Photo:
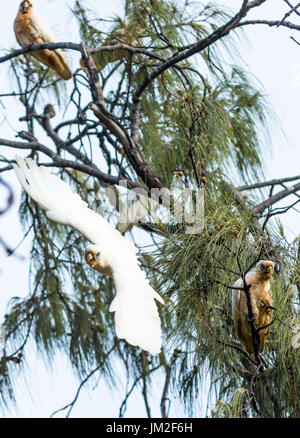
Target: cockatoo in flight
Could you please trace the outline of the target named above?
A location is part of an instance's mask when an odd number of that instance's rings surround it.
[[[245,279],[247,285],[251,285],[250,290],[250,296],[254,319],[254,325],[258,333],[260,342],[259,346],[258,353],[262,353],[270,327],[272,311],[273,307],[270,286],[270,280],[274,271],[275,265],[273,261],[267,260],[260,260],[253,269],[246,274]],[[234,324],[239,340],[242,345],[250,354],[254,354],[254,347],[248,311],[246,293],[242,290],[232,289],[232,313]],[[235,282],[234,287],[239,287],[243,288],[244,282],[242,277]]]
[[[161,334],[161,323],[155,299],[164,305],[164,302],[160,295],[151,287],[145,274],[141,269],[136,255],[138,250],[135,246],[99,214],[91,210],[78,194],[74,193],[68,184],[53,174],[45,167],[39,166],[30,158],[25,159],[17,157],[14,167],[17,176],[25,191],[38,203],[45,209],[48,217],[56,222],[73,227],[93,243],[85,250],[85,259],[90,266],[106,275],[112,275],[116,290],[116,295],[111,304],[109,310],[114,313],[116,334],[119,338],[123,338],[131,345],[138,346],[154,355],[160,352],[162,343]]]
[[[31,1],[26,0],[21,2],[17,16],[14,22],[14,29],[17,41],[22,47],[33,44],[52,43],[56,43],[55,38],[48,24],[39,16],[35,12]],[[36,51],[30,53],[44,64],[53,69],[62,79],[66,80],[70,79],[73,75],[68,65],[65,54],[60,49],[52,50],[45,49]]]

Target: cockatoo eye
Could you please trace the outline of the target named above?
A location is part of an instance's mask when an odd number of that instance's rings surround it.
[[[96,255],[97,260],[100,256],[100,252],[99,251]]]
[[[262,272],[265,270],[265,265],[263,264],[261,264],[260,269]]]
[[[93,254],[92,253],[88,253],[86,256],[86,258],[87,262],[91,262],[94,258]]]

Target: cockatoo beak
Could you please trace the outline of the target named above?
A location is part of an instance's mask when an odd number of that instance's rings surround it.
[[[261,267],[261,269],[266,279],[270,279],[272,276],[274,269],[274,263],[272,262],[265,262]]]
[[[25,1],[21,3],[22,12],[25,13],[27,13],[29,9],[31,6],[31,5],[29,1]]]
[[[88,253],[86,257],[87,262],[89,263],[94,260],[94,257],[92,253]]]
[[[85,258],[88,264],[92,267],[96,262],[98,258],[99,260],[100,254],[101,253],[94,251],[90,250],[85,252]]]

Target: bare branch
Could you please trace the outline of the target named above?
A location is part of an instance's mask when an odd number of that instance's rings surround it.
[[[2,145],[18,149],[33,150],[42,152],[53,160],[53,163],[49,164],[54,167],[69,168],[81,171],[89,175],[97,178],[101,184],[105,183],[113,185],[120,185],[120,178],[116,177],[106,174],[99,170],[94,164],[92,165],[82,163],[69,160],[63,159],[49,148],[39,143],[33,142],[26,143],[22,142],[11,141],[0,138],[0,145]],[[139,184],[130,180],[126,180],[129,188],[144,188]],[[12,169],[12,166],[8,166],[5,170]]]
[[[62,49],[66,49],[73,50],[81,52],[83,52],[83,45],[69,42],[62,42],[58,43],[52,43],[32,44],[16,50],[7,55],[0,57],[0,64],[21,55],[28,54],[36,50],[49,49],[49,50]]]
[[[289,29],[300,30],[300,25],[295,24],[288,21],[283,22],[279,20],[275,21],[276,20],[248,20],[246,21],[242,21],[235,27],[240,27],[250,25],[264,24],[270,27],[276,27],[281,26],[289,28]]]
[[[265,187],[270,186],[280,185],[286,182],[289,182],[294,181],[300,179],[300,175],[297,175],[297,176],[278,179],[268,180],[270,181],[259,182],[254,184],[237,187],[238,192],[239,191],[252,190],[252,189],[261,188]]]
[[[270,197],[266,200],[262,202],[252,209],[252,212],[254,215],[263,211],[270,206],[285,198],[290,195],[295,193],[300,190],[300,183],[298,183],[284,190],[283,190],[276,194]]]

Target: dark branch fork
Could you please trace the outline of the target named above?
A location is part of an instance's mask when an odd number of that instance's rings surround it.
[[[54,152],[49,148],[37,142],[23,142],[11,141],[4,139],[0,139],[0,145],[1,145],[17,149],[40,151],[53,160],[53,163],[49,163],[54,167],[59,167],[63,168],[67,167],[75,169],[85,173],[98,179],[102,183],[114,185],[119,185],[119,178],[106,174],[99,170],[96,166],[69,160],[62,158]],[[143,188],[140,184],[128,180],[127,183],[129,188]],[[10,165],[5,168],[6,171],[12,169],[12,165]],[[43,164],[47,166],[47,163]]]
[[[123,147],[130,162],[138,175],[149,188],[156,188],[168,190],[161,182],[158,177],[154,174],[150,167],[141,156],[137,142],[137,130],[135,127],[137,123],[137,119],[134,120],[133,136],[129,136],[127,132],[107,109],[100,84],[97,70],[92,57],[88,51],[84,49],[83,58],[83,62],[87,69],[88,73],[93,101],[90,107],[96,116],[116,137]]]

